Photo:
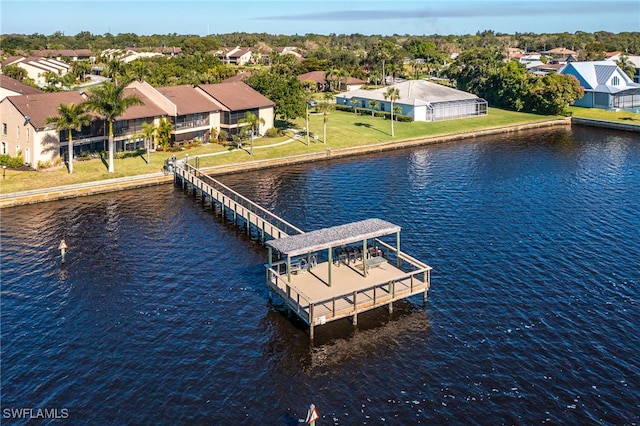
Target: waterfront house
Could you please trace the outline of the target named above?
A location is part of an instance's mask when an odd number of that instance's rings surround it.
[[[410,80],[390,86],[398,89],[401,97],[394,102],[394,107],[400,107],[402,115],[409,116],[415,121],[436,121],[482,115],[487,115],[487,102],[475,95],[445,86],[421,80]],[[369,101],[377,101],[376,111],[391,112],[390,101],[384,98],[387,87],[375,90],[357,90],[336,95],[336,103],[340,105],[353,106],[356,99],[358,109],[369,109]]]
[[[72,92],[64,92],[29,94],[14,96],[8,96],[0,101],[1,128],[0,133],[0,153],[14,157],[21,153],[25,164],[30,164],[36,168],[40,164],[53,160],[60,155],[62,142],[60,138],[60,133],[64,133],[65,140],[67,132],[59,132],[45,124],[46,117],[57,115],[57,109],[60,104],[81,104],[86,98],[76,91]],[[80,132],[74,132],[80,140],[90,133],[87,128]]]
[[[211,137],[211,129],[220,129],[220,115],[221,107],[209,96],[201,90],[190,85],[178,85],[180,86],[159,87],[156,89],[164,98],[170,102],[170,119],[172,123],[172,143],[176,142],[180,143],[191,140],[209,141]]]
[[[274,127],[274,109],[275,103],[241,81],[235,81],[223,83],[199,85],[198,89],[212,98],[220,107],[220,129],[225,131],[229,137],[230,136],[237,134],[239,128],[243,127],[238,121],[244,119],[247,112],[251,112],[265,122],[259,124],[258,134],[263,135],[267,129]]]
[[[132,151],[146,146],[143,134],[143,123],[157,125],[163,117],[172,123],[171,144],[195,140],[206,142],[210,140],[212,130],[218,131],[223,130],[231,137],[243,126],[237,122],[243,119],[249,111],[265,121],[259,125],[258,134],[263,135],[266,130],[274,126],[274,103],[244,83],[234,82],[206,85],[195,87],[187,85],[155,88],[145,82],[133,81],[125,90],[125,95],[137,95],[144,104],[130,107],[114,123],[114,151]],[[83,103],[88,95],[83,90],[67,92],[32,93],[8,96],[0,101],[1,133],[0,153],[16,157],[19,151],[23,156],[24,162],[37,168],[60,157],[67,158],[68,135],[66,131],[60,132],[44,124],[45,118],[57,115],[57,109],[60,104]],[[96,115],[91,125],[78,132],[73,132],[74,156],[106,150],[108,135],[104,120]]]
[[[604,61],[572,62],[567,64],[558,71],[559,74],[574,76],[586,92],[583,97],[575,101],[574,105],[589,108],[616,109],[626,109],[635,110],[640,109],[640,84],[636,83],[618,67],[614,61]]]

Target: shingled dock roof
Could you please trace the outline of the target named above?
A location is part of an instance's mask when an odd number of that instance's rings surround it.
[[[348,244],[399,232],[401,227],[380,219],[375,218],[322,229],[292,236],[267,241],[266,245],[287,256],[294,256]]]

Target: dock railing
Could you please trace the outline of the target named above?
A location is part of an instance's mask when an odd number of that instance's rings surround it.
[[[404,274],[398,275],[392,280],[347,293],[320,300],[312,300],[290,282],[286,270],[286,261],[280,261],[272,263],[271,267],[266,266],[268,286],[280,296],[294,312],[309,325],[320,325],[330,321],[352,316],[357,313],[429,290],[431,267],[404,253],[400,253],[401,264]],[[391,246],[379,240],[376,241],[396,256],[396,250]]]
[[[290,283],[286,270],[287,264],[285,260],[272,263],[271,267],[266,267],[267,275],[267,282],[269,287],[279,295],[282,300],[286,302],[292,310],[296,312],[299,317],[309,324],[312,317],[312,305],[310,298]]]
[[[232,200],[239,205],[253,214],[261,218],[280,230],[285,234],[290,236],[304,233],[305,232],[285,220],[238,193],[210,176],[206,174],[187,162],[178,162],[176,165],[176,173],[201,190],[205,189],[191,178],[194,177],[228,199]]]

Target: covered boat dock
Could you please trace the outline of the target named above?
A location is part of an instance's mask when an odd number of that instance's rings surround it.
[[[310,336],[313,340],[315,326],[350,316],[356,325],[358,313],[386,305],[392,311],[394,301],[422,293],[425,301],[430,285],[430,272],[432,268],[400,250],[400,227],[384,220],[374,218],[266,241],[268,249],[267,282],[271,294],[275,293],[287,304],[288,308],[310,326]],[[273,262],[274,254],[279,256],[280,260]]]

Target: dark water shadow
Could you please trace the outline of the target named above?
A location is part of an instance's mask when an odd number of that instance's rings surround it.
[[[275,297],[272,303],[268,303],[268,312],[262,322],[262,328],[271,335],[264,349],[265,353],[278,353],[284,361],[280,367],[286,369],[291,369],[292,373],[301,369],[307,371],[339,364],[350,360],[369,356],[374,353],[390,351],[390,347],[399,345],[407,339],[413,340],[417,335],[424,339],[431,335],[431,327],[429,317],[423,304],[404,300],[394,303],[394,313],[389,313],[386,306],[358,314],[358,325],[353,325],[349,318],[334,321],[315,328],[315,336],[312,342],[309,337],[309,327],[294,313],[289,313],[285,305]]]

